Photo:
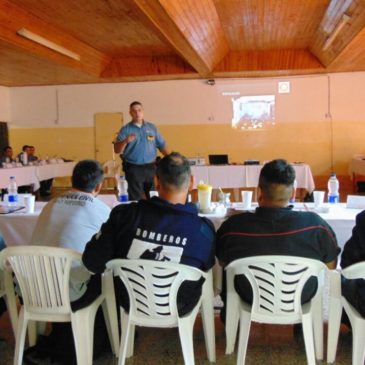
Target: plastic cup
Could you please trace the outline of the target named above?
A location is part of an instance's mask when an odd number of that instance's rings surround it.
[[[251,191],[241,191],[241,195],[242,199],[243,207],[244,210],[249,210],[251,207],[252,200],[252,196],[253,192]]]
[[[325,193],[324,191],[313,191],[314,205],[315,207],[319,207],[319,206],[323,205],[324,201]]]
[[[205,184],[199,184],[198,187],[198,200],[201,212],[202,211],[209,211],[211,204],[211,198],[212,190],[212,186]]]
[[[26,195],[28,196],[24,196],[24,204],[26,213],[32,214],[33,212],[34,214],[35,206],[35,196],[33,195]]]

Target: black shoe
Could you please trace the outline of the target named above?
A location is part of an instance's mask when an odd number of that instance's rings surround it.
[[[23,363],[27,365],[35,365],[39,364],[49,356],[47,356],[37,351],[37,345],[30,347],[26,350],[24,352],[23,359]]]

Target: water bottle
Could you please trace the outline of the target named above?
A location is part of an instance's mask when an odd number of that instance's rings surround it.
[[[18,193],[17,184],[14,176],[11,176],[9,182],[8,189],[8,205],[9,207],[13,207],[18,205]]]
[[[26,152],[23,152],[20,157],[21,157],[21,161],[23,165],[28,165],[28,156]]]
[[[121,202],[128,202],[129,199],[128,194],[128,183],[125,178],[124,176],[120,176],[118,183],[118,200]]]
[[[332,173],[328,181],[328,202],[331,203],[339,203],[339,182],[337,178],[335,173]]]

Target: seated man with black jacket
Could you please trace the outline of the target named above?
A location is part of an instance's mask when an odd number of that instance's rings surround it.
[[[283,255],[296,256],[318,260],[324,263],[331,269],[336,268],[337,256],[340,250],[338,246],[334,232],[331,228],[320,216],[313,212],[303,212],[295,211],[288,205],[290,200],[295,194],[294,184],[295,178],[295,170],[286,160],[278,159],[265,164],[260,173],[258,191],[258,201],[259,207],[253,212],[247,212],[232,216],[222,224],[217,233],[217,256],[224,267],[236,259],[262,255]],[[251,303],[253,296],[251,286],[245,277],[235,277],[235,287],[242,300]],[[309,280],[304,287],[302,298],[303,303],[310,300],[316,292],[317,284],[315,280]],[[222,298],[225,302],[225,290],[223,286]]]
[[[163,157],[157,166],[156,175],[156,187],[160,196],[125,205],[119,205],[113,209],[107,222],[102,225],[100,232],[95,235],[87,245],[83,254],[83,263],[92,273],[102,273],[105,269],[105,264],[112,259],[117,258],[139,259],[143,258],[153,260],[175,262],[195,267],[204,271],[209,270],[214,264],[214,255],[215,233],[213,225],[209,220],[199,217],[196,206],[191,203],[186,203],[187,195],[193,183],[189,163],[186,158],[176,152]],[[189,312],[195,305],[201,294],[202,280],[198,282],[185,282],[179,290],[177,301],[180,315]],[[124,287],[120,287],[121,292],[118,296],[123,307],[128,310],[128,296]]]

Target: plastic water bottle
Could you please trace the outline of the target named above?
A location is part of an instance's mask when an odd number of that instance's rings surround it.
[[[337,178],[335,173],[332,173],[328,181],[328,202],[331,203],[339,203],[339,182]]]
[[[9,207],[13,207],[18,205],[18,190],[16,181],[14,176],[11,176],[9,182],[8,189],[8,205]]]
[[[23,165],[28,165],[28,156],[26,152],[23,152],[20,157],[21,157],[21,161]]]
[[[129,201],[128,192],[128,183],[125,178],[124,176],[120,176],[118,183],[118,198],[120,202],[127,202]]]

